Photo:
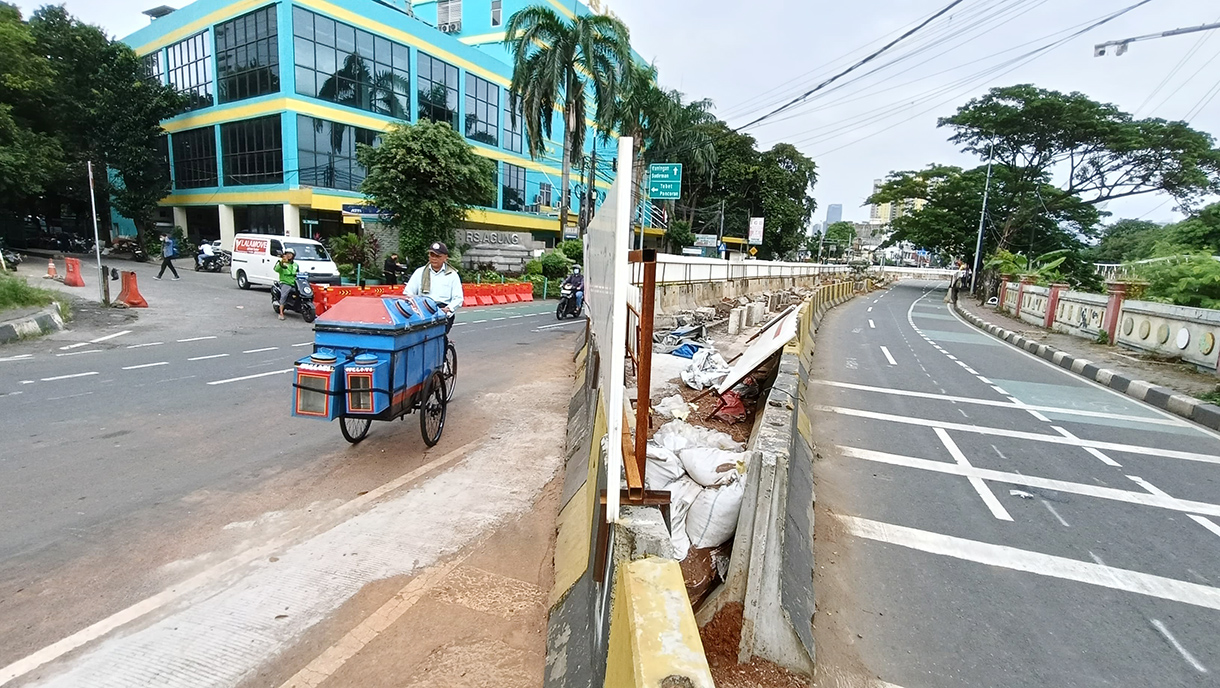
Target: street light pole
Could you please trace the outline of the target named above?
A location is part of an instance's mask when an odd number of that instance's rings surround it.
[[[985,185],[982,207],[980,214],[976,247],[976,253],[974,263],[974,268],[971,275],[971,293],[974,293],[977,285],[978,275],[982,267],[982,251],[984,232],[984,223],[988,201],[990,181],[992,173],[992,166],[994,159],[994,140],[989,145],[989,157]]]
[[[107,289],[106,275],[101,264],[100,242],[94,186],[93,170],[91,161],[87,161],[88,178],[90,190],[90,198],[94,230],[95,238],[95,250],[99,279],[99,297],[101,302],[104,306],[109,305],[106,297]]]

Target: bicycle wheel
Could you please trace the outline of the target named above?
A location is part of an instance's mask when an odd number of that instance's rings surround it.
[[[456,348],[451,342],[446,344],[446,349],[442,374],[445,380],[446,390],[446,401],[452,400],[456,384],[456,379],[458,367]]]
[[[341,431],[344,438],[350,443],[355,444],[364,439],[370,428],[372,420],[369,418],[363,418],[341,417],[340,422]]]
[[[429,447],[435,446],[439,441],[444,428],[447,410],[447,402],[444,379],[438,371],[429,380],[425,385],[424,394],[419,407],[421,434],[425,443]]]

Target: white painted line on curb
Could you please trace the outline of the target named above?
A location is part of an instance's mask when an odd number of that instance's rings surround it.
[[[883,346],[880,346],[880,349],[889,363],[889,365],[896,366],[897,364],[896,360],[892,356],[887,347]]]
[[[122,336],[132,332],[129,330],[125,330],[90,340],[89,343],[98,343]]]
[[[161,362],[151,363],[131,366],[123,367],[122,366],[122,370],[131,370],[147,368],[168,365],[168,361],[163,361]]]
[[[179,343],[192,342],[197,341],[208,340],[217,338],[217,336],[201,336],[197,337],[181,339],[175,340]]]
[[[133,349],[142,348],[160,345],[164,344],[164,342],[150,342],[148,343],[138,344],[134,345],[130,345],[125,348],[129,349]]]
[[[967,479],[996,519],[1007,521],[1013,521],[1013,519],[996,497],[986,485],[981,478],[971,477]],[[957,464],[967,468],[972,467],[964,454],[944,429],[940,428],[934,428],[935,433]]]
[[[1220,611],[1220,589],[1164,577],[1006,546],[987,543],[851,516],[839,515],[839,519],[851,534],[863,538],[924,552],[1006,569],[1088,584],[1104,588],[1134,593]]]
[[[1187,651],[1169,631],[1161,621],[1154,619],[1150,619],[1153,626],[1196,671],[1204,674],[1208,673],[1208,669],[1203,665]]]
[[[292,372],[292,368],[262,373],[215,381],[206,383],[209,385],[218,385],[258,378]]]
[[[271,347],[267,347],[261,348],[242,351],[243,354],[247,354],[264,352],[278,349],[278,347],[273,346]]]
[[[79,373],[45,378],[41,378],[41,381],[53,381],[97,375],[100,373],[93,371],[91,372]]]
[[[206,360],[224,357],[231,355],[227,353],[221,353],[223,354],[218,354],[202,356],[195,357],[187,359],[187,361],[193,361]]]
[[[84,354],[99,353],[104,350],[85,350],[83,351],[76,351],[65,353],[56,354],[57,357],[61,357],[79,355]]]

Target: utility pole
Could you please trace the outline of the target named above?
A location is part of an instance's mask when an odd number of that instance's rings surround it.
[[[723,238],[725,214],[724,205],[726,204],[722,198],[720,211],[718,237],[717,244],[718,249],[723,242]],[[727,258],[727,251],[722,251],[723,256],[721,257]]]
[[[90,190],[90,198],[94,229],[95,239],[95,250],[99,279],[100,300],[103,306],[109,306],[109,301],[107,294],[108,288],[107,276],[101,264],[100,242],[94,186],[93,170],[91,161],[87,161],[88,178]]]
[[[994,159],[994,140],[989,145],[989,156],[983,200],[979,223],[974,264],[971,275],[971,293],[974,293],[977,285],[978,275],[982,267],[982,251],[984,232],[984,223],[988,200],[990,181],[992,173],[992,166]]]
[[[1094,57],[1106,56],[1108,48],[1115,47],[1114,55],[1120,56],[1127,52],[1129,44],[1133,42],[1156,39],[1216,29],[1220,28],[1220,23],[1214,23],[1197,26],[1175,29],[1158,33],[1144,35],[1096,44],[1094,50]]]

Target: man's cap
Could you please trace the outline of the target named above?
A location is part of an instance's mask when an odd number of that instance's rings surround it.
[[[429,253],[434,253],[440,255],[449,255],[449,251],[446,245],[441,242],[433,242],[428,249]]]
[[[291,254],[295,256],[295,250],[291,248],[286,248],[283,252],[283,254]]]

